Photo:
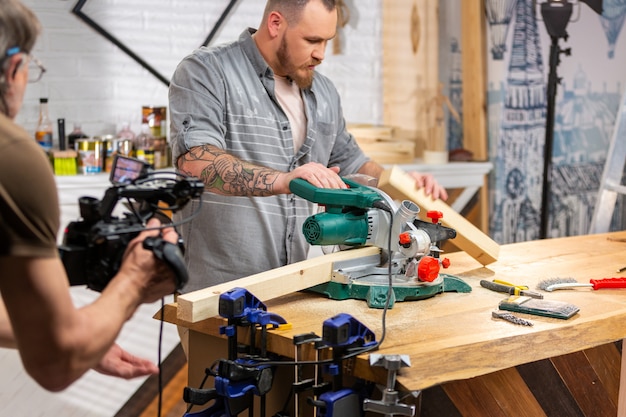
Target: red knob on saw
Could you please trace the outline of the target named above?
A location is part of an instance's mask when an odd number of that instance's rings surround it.
[[[399,235],[399,244],[404,247],[407,248],[411,245],[411,236],[409,232],[404,232]]]
[[[439,261],[431,256],[425,256],[420,259],[418,266],[418,278],[422,281],[431,282],[437,279],[440,269]]]
[[[449,267],[451,263],[452,262],[448,259],[450,258],[444,258],[441,263],[441,264],[444,269]]]
[[[436,222],[437,224],[442,217],[443,219],[443,213],[440,211],[432,210],[427,212],[427,217],[431,219],[432,223],[436,224]]]

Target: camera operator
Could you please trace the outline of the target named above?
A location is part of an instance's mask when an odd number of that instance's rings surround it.
[[[159,234],[156,230],[143,232],[129,244],[120,270],[93,303],[79,309],[74,306],[70,296],[68,280],[56,246],[56,234],[59,229],[59,211],[57,191],[50,164],[44,152],[29,134],[12,122],[21,107],[27,82],[38,81],[45,70],[31,53],[41,26],[34,13],[17,0],[3,0],[0,4],[0,272],[0,292],[5,305],[0,304],[0,346],[18,348],[26,371],[44,388],[53,391],[63,390],[91,368],[108,375],[130,378],[159,372],[153,363],[124,352],[115,342],[123,324],[131,317],[141,303],[153,302],[175,290],[174,272],[141,245],[144,238]],[[160,231],[164,240],[175,243],[178,235],[171,227]],[[156,227],[161,224],[153,218],[147,227]]]

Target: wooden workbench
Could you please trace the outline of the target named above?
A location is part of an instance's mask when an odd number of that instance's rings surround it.
[[[458,276],[473,287],[471,293],[445,293],[426,300],[396,303],[386,316],[386,337],[378,353],[410,355],[411,367],[403,369],[398,378],[401,388],[434,393],[438,402],[456,411],[444,411],[450,416],[540,416],[544,415],[581,416],[626,416],[626,387],[620,385],[620,355],[618,342],[626,337],[626,289],[593,290],[588,288],[545,292],[546,299],[565,301],[580,306],[580,312],[569,321],[518,314],[534,323],[533,327],[519,326],[492,318],[491,313],[505,296],[480,287],[479,280],[496,278],[534,288],[540,280],[557,277],[572,277],[584,283],[590,279],[619,276],[616,270],[626,265],[626,232],[609,234],[542,240],[501,246],[499,261],[484,267],[463,252],[445,255],[453,262],[446,272]],[[311,293],[297,293],[266,302],[268,310],[284,317],[293,327],[289,330],[274,331],[269,341],[270,350],[293,358],[292,335],[310,332],[321,334],[323,321],[339,313],[349,313],[381,337],[381,310],[369,309],[362,300],[334,301]],[[223,355],[224,340],[216,336],[221,320],[213,318],[196,323],[182,323],[176,319],[176,304],[166,307],[166,320],[190,328],[189,359],[189,383],[198,386],[211,357]],[[384,383],[387,371],[369,366],[366,354],[353,363],[353,375]],[[566,414],[550,414],[549,398],[559,402],[557,408]],[[550,393],[537,381],[552,382]],[[626,380],[626,365],[621,365],[622,380]],[[557,400],[558,392],[570,393]]]

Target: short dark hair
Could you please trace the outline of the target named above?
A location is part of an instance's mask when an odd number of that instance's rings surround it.
[[[329,12],[337,8],[337,0],[268,0],[264,12],[264,19],[265,21],[272,11],[277,11],[284,16],[288,23],[297,23],[299,20],[302,12],[307,4],[311,1],[321,1],[321,2]]]

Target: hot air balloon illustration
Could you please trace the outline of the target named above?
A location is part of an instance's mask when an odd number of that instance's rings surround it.
[[[486,0],[485,4],[487,17],[490,30],[492,45],[491,51],[494,60],[502,60],[504,53],[506,50],[506,40],[509,26],[515,7],[517,0]]]
[[[626,0],[604,0],[603,5],[603,12],[601,16],[601,22],[607,39],[609,43],[608,57],[612,59],[614,57],[615,49],[615,45],[623,26],[626,13]]]

